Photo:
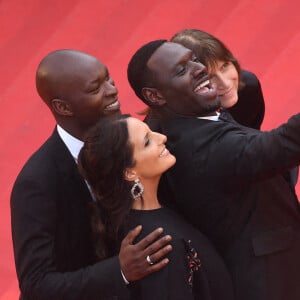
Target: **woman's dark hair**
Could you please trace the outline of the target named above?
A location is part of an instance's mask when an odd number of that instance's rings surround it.
[[[84,143],[84,145],[79,154],[78,160],[79,170],[82,175],[88,182],[96,199],[93,209],[92,218],[92,225],[95,237],[96,253],[100,260],[113,255],[116,249],[119,231],[132,205],[133,201],[130,192],[132,184],[124,179],[124,170],[129,167],[133,167],[135,163],[133,160],[133,148],[129,141],[128,129],[126,120],[130,115],[122,115],[102,120],[93,127],[87,134]]]
[[[226,47],[224,43],[217,38],[207,32],[196,29],[186,29],[177,33],[172,37],[170,41],[173,42],[178,43],[192,50],[201,63],[205,65],[209,68],[214,69],[218,60],[228,62],[226,61],[232,62],[236,69],[239,75],[241,71],[240,65],[237,59],[233,55],[230,50]],[[240,87],[243,87],[244,83],[240,82]]]

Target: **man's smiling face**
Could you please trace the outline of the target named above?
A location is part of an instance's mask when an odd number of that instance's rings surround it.
[[[220,102],[217,98],[217,93],[215,89],[211,87],[208,73],[204,65],[197,61],[192,51],[178,44],[167,42],[160,46],[152,55],[147,64],[148,68],[152,71],[155,79],[155,87],[164,99],[166,108],[178,114],[188,116],[205,116],[214,114],[216,110],[220,107]]]

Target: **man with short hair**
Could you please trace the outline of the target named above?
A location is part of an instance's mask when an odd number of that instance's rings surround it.
[[[211,239],[225,260],[233,279],[237,300],[280,300],[284,299],[295,300],[300,299],[300,287],[297,280],[300,276],[300,221],[299,204],[282,175],[287,170],[300,164],[300,114],[295,115],[285,124],[269,132],[262,132],[240,125],[227,115],[223,116],[218,113],[220,106],[216,91],[210,84],[210,79],[205,66],[198,62],[192,51],[179,44],[171,43],[164,40],[157,40],[142,46],[133,56],[128,66],[128,79],[137,96],[152,109],[158,119],[162,132],[168,136],[167,146],[171,153],[176,156],[177,162],[162,179],[159,193],[162,200],[170,199],[168,205],[173,207]]]
[[[120,105],[118,99],[118,92],[105,65],[91,55],[76,50],[60,50],[49,53],[39,64],[36,75],[36,86],[39,94],[55,118],[57,125],[50,137],[29,159],[16,179],[11,196],[11,213],[13,241],[16,267],[22,299],[79,299],[127,299],[126,281],[133,282],[163,268],[169,262],[165,255],[171,251],[170,236],[161,236],[163,229],[159,228],[137,243],[132,244],[141,231],[141,226],[137,227],[123,239],[119,255],[97,262],[94,250],[90,226],[89,207],[93,200],[87,184],[79,174],[76,163],[78,154],[82,146],[85,132],[101,118],[108,117],[120,113]],[[150,266],[146,259],[149,255],[154,264]]]

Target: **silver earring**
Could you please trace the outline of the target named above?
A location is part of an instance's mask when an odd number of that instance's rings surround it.
[[[144,191],[144,187],[140,181],[138,180],[140,179],[135,179],[134,182],[135,182],[131,189],[131,194],[134,200],[135,200],[140,197],[142,196],[140,195],[142,195]]]

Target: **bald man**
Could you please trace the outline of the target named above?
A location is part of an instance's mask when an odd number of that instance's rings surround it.
[[[57,125],[49,138],[28,160],[18,176],[14,185],[11,196],[11,210],[12,232],[16,267],[22,299],[127,299],[126,284],[142,278],[166,266],[168,259],[163,257],[171,250],[169,235],[163,236],[161,227],[135,245],[135,239],[142,229],[138,227],[128,234],[123,241],[119,254],[98,263],[94,251],[89,216],[89,207],[93,201],[89,188],[79,173],[76,164],[78,154],[83,144],[82,140],[86,131],[100,119],[120,113],[120,104],[118,100],[118,91],[109,75],[107,67],[94,57],[88,54],[73,50],[58,50],[47,55],[39,64],[36,74],[36,87],[39,94],[55,118]],[[150,266],[145,259],[149,255],[156,263]]]

